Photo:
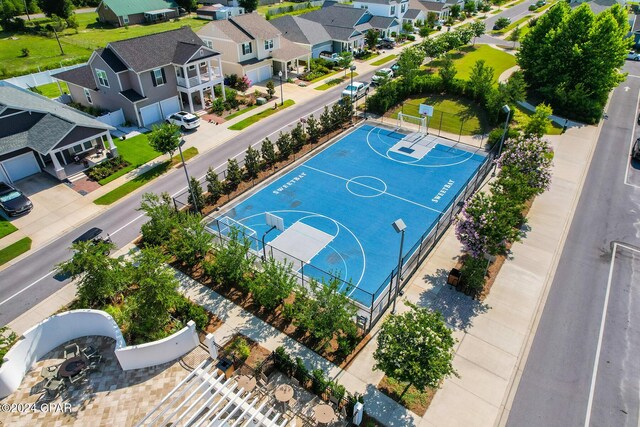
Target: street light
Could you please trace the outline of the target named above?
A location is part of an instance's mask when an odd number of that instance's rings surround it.
[[[188,173],[183,154],[181,147],[185,142],[183,138],[182,137],[178,146],[180,156],[182,164],[185,174],[188,186],[189,193],[191,194],[192,202],[197,213],[198,212],[199,212],[196,199],[192,189],[191,184]]]
[[[283,75],[282,71],[279,71],[278,74],[280,80],[281,98],[281,107],[283,104],[283,99],[284,101],[283,94],[283,88],[282,77]]]
[[[507,131],[508,124],[510,115],[510,111],[511,111],[509,106],[505,104],[501,109],[506,115],[503,132],[500,142],[497,158],[499,158],[501,154],[503,145]],[[494,163],[494,169],[492,175],[493,176],[495,176],[497,167],[497,163],[498,162]]]
[[[392,223],[393,228],[397,233],[401,233],[401,238],[399,254],[397,270],[396,281],[395,293],[393,303],[392,314],[396,314],[396,301],[399,294],[399,289],[401,285],[402,258],[404,238],[405,234],[406,226],[402,219],[398,219]]]

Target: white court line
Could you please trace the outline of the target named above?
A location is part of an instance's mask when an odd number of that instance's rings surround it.
[[[636,126],[634,122],[632,132],[631,141],[629,146],[629,150],[627,163],[625,173],[623,184],[636,188],[640,188],[640,186],[628,182],[629,171],[630,165],[632,161],[631,155],[632,149],[635,139],[635,134]],[[638,92],[638,99],[636,105],[636,113],[640,107],[640,89]]]
[[[365,187],[377,191],[381,190],[373,187],[371,187],[366,185],[334,174],[303,164],[302,166],[333,177]],[[395,198],[417,206],[442,214],[443,212],[437,210],[421,204],[399,196],[393,194],[386,191],[382,193]]]
[[[640,252],[637,248],[631,247],[621,243],[613,242],[613,246],[611,260],[603,309],[595,359],[591,382],[587,409],[584,426],[589,427],[590,425],[590,420],[592,409],[599,362],[607,314],[612,280],[614,268],[616,251],[618,246],[620,246],[640,253]]]

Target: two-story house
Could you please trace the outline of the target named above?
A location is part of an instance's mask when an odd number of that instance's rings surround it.
[[[425,21],[429,14],[435,15],[436,21],[438,21],[442,24],[449,18],[450,12],[450,6],[453,4],[458,4],[459,0],[410,0],[410,10],[416,9],[422,11],[425,15]]]
[[[253,83],[260,82],[271,78],[282,70],[284,80],[288,77],[288,72],[293,66],[298,67],[297,63],[301,58],[309,62],[311,55],[310,50],[296,44],[281,36],[281,31],[260,15],[256,13],[249,13],[219,21],[214,21],[201,28],[197,33],[207,46],[221,53],[222,68],[225,75],[235,74],[241,77],[246,76]]]
[[[400,22],[409,8],[409,0],[357,0],[353,2],[353,8],[365,9],[375,16],[392,17],[397,18]]]
[[[112,112],[121,109],[126,120],[141,127],[147,127],[180,110],[194,112],[205,108],[205,99],[214,97],[214,86],[218,84],[224,89],[221,59],[218,53],[205,45],[201,39],[187,26],[175,30],[109,43],[105,48],[94,51],[86,65],[54,75],[57,79],[67,82],[72,100],[83,105],[98,107]]]

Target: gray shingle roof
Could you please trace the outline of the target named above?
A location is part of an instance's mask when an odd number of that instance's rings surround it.
[[[416,9],[408,9],[403,17],[405,19],[416,19],[421,11],[422,10]]]
[[[450,6],[448,4],[434,1],[419,1],[420,6],[421,5],[424,10],[429,11],[438,12],[443,10],[444,9],[449,7]]]
[[[10,117],[2,119],[3,137],[0,137],[0,154],[8,153],[26,147],[33,149],[41,153],[45,154],[54,147],[73,129],[77,126],[97,129],[100,133],[115,128],[100,122],[88,115],[42,96],[14,86],[4,82],[0,82],[0,108],[5,107],[23,111],[32,111],[31,117],[25,117],[25,120],[14,119]],[[35,116],[39,120],[32,120]]]
[[[87,64],[83,66],[79,67],[59,73],[52,75],[57,79],[74,84],[86,88],[96,90],[97,86],[91,70]]]
[[[311,50],[295,44],[287,39],[281,38],[280,41],[280,48],[273,50],[271,55],[273,59],[284,61],[288,61],[304,57],[310,56]]]
[[[316,22],[308,20],[298,16],[293,16],[287,15],[270,21],[282,34],[282,36],[296,43],[314,45],[326,42],[332,40],[331,36],[322,25]]]
[[[96,49],[96,54],[100,56],[114,72],[118,73],[119,72],[127,70],[126,65],[122,63],[122,61],[109,49]]]
[[[106,47],[113,49],[116,54],[132,69],[137,72],[141,72],[170,64],[173,62],[177,47],[181,43],[195,45],[199,47],[205,47],[204,42],[188,27],[183,27],[178,29],[110,43]]]
[[[337,5],[324,8],[304,14],[300,15],[302,18],[319,23],[326,27],[329,26],[354,28],[363,15],[369,13],[364,9],[357,9],[352,7]]]
[[[333,40],[347,41],[351,38],[361,35],[361,33],[352,28],[339,27],[331,26],[325,26],[326,31],[330,34]]]
[[[383,4],[387,5],[393,3],[399,3],[394,0],[358,0],[363,3],[378,4]]]
[[[389,17],[377,16],[373,16],[369,23],[370,24],[372,28],[385,30],[391,26],[394,25],[398,25],[398,22],[394,19],[396,18]]]
[[[249,34],[255,39],[271,39],[280,35],[280,31],[268,21],[259,14],[254,12],[233,17],[228,19],[232,23]]]
[[[254,38],[249,34],[242,30],[237,26],[230,22],[230,20],[218,20],[207,24],[198,32],[204,35],[208,34],[211,30],[211,28],[214,28],[225,35],[229,39],[237,43],[242,43],[251,41]]]

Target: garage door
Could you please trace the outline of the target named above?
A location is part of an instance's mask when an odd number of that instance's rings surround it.
[[[155,103],[146,107],[140,108],[140,112],[142,119],[142,123],[144,127],[149,127],[153,124],[158,122],[162,120],[162,117],[159,103]]]
[[[14,182],[26,177],[40,172],[41,170],[32,152],[29,152],[9,159],[2,162],[2,165],[9,179]]]
[[[252,83],[252,84],[258,82],[259,80],[258,68],[250,71],[246,74],[248,78]]]
[[[166,99],[160,102],[160,106],[162,111],[162,117],[166,117],[169,115],[180,111],[180,104],[177,96],[172,98]]]
[[[257,81],[263,81],[271,78],[273,75],[271,66],[267,66],[259,68],[259,80]]]

